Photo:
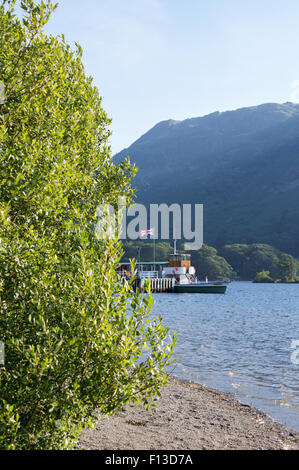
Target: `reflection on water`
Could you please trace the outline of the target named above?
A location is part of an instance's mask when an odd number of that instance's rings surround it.
[[[174,374],[233,394],[242,401],[252,405],[264,411],[287,426],[299,431],[299,366],[290,362],[292,340],[299,340],[299,285],[254,284],[243,282],[234,282],[229,286],[226,295],[198,294],[154,294],[155,302],[153,314],[161,313],[165,324],[179,335],[175,353],[178,360]]]

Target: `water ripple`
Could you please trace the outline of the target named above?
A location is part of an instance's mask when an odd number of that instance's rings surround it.
[[[293,364],[290,358],[292,341],[299,339],[299,285],[263,285],[241,282],[235,282],[230,285],[226,295],[180,294],[154,294],[155,302],[153,314],[161,313],[165,324],[178,333],[178,342],[175,353],[178,360],[175,374],[233,394],[238,398],[265,411],[284,424],[299,431],[299,365]]]

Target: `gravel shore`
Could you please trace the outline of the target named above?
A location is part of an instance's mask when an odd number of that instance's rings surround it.
[[[242,404],[229,395],[207,388],[202,385],[172,377],[170,381],[170,385],[164,388],[158,406],[146,413],[141,405],[127,406],[113,417],[100,417],[94,428],[83,432],[80,439],[80,449],[117,450],[169,450],[226,449],[265,449],[299,450],[299,434],[285,429],[263,413],[249,406]]]

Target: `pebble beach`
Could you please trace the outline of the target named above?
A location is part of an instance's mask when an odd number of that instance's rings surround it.
[[[287,429],[262,412],[238,401],[231,395],[214,390],[193,382],[171,377],[168,386],[164,387],[158,405],[149,411],[145,411],[142,405],[129,405],[125,407],[114,416],[110,417],[100,416],[94,428],[83,432],[80,439],[79,448],[87,450],[226,450],[299,450],[299,434],[294,431]]]

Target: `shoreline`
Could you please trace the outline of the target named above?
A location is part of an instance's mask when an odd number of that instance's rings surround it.
[[[207,450],[225,449],[230,450],[299,450],[299,434],[292,430],[287,429],[282,425],[260,410],[240,402],[232,395],[215,390],[194,382],[170,376],[169,385],[162,389],[161,397],[156,407],[146,412],[141,405],[127,405],[113,417],[100,416],[94,428],[82,432],[78,445],[79,449],[90,450]]]

